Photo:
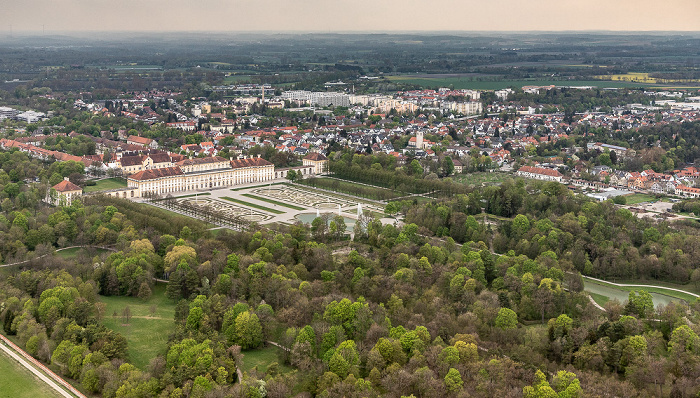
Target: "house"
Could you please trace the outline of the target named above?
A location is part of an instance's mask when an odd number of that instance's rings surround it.
[[[328,167],[328,158],[320,153],[310,153],[302,159],[303,166],[313,166],[315,171],[313,172],[316,174],[321,174],[327,171]]]
[[[156,149],[158,148],[158,144],[155,140],[144,137],[136,136],[132,135],[127,138],[127,144],[136,145],[142,146],[147,148]]]
[[[675,194],[678,196],[693,198],[697,198],[700,197],[700,188],[687,187],[687,186],[682,185],[678,185],[675,190]]]
[[[48,202],[56,206],[63,205],[70,206],[73,200],[82,196],[83,191],[81,187],[69,181],[68,177],[64,177],[64,180],[57,184],[52,187],[52,192],[49,198]]]
[[[464,165],[463,164],[460,160],[456,159],[453,159],[452,161],[454,166],[454,172],[455,174],[459,174],[463,173],[464,169]]]

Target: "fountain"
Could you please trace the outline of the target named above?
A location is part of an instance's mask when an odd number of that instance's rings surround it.
[[[320,217],[320,212],[318,207],[317,206],[316,213],[316,217]]]
[[[357,217],[359,218],[362,214],[362,208],[360,203],[358,203],[357,206]]]
[[[338,204],[338,214],[340,217],[341,213],[341,206],[342,205]]]

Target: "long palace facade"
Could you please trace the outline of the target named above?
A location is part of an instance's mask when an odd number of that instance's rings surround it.
[[[264,182],[285,177],[289,169],[276,169],[272,163],[260,157],[245,157],[229,160],[216,156],[215,157],[197,158],[186,159],[175,163],[172,167],[157,168],[140,171],[127,177],[127,188],[104,192],[107,195],[127,198],[142,197],[149,195],[167,196],[167,195],[181,192],[223,188],[243,184],[257,182]],[[311,165],[292,168],[303,178],[315,174],[315,167]]]

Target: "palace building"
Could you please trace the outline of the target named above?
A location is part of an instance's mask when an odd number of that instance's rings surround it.
[[[279,178],[283,178],[285,174],[283,170],[276,170],[272,163],[260,157],[245,157],[229,160],[216,156],[217,157],[195,158],[186,159],[177,162],[171,167],[165,167],[142,170],[127,177],[127,188],[104,192],[108,195],[127,198],[142,197],[150,194],[164,196],[180,192],[222,188],[248,183],[269,181]],[[294,168],[304,177],[315,174],[315,167],[311,165]]]

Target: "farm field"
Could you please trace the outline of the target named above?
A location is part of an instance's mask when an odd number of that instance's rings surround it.
[[[7,355],[4,351],[0,351],[0,397],[24,398],[47,397],[52,398],[62,396],[13,359]]]
[[[518,87],[534,85],[539,86],[555,85],[558,86],[594,86],[608,88],[643,87],[648,86],[651,84],[626,81],[582,80],[509,80],[507,79],[495,81],[475,81],[470,78],[456,77],[442,77],[438,78],[418,77],[413,77],[409,75],[401,75],[397,76],[388,76],[387,79],[393,82],[419,85],[426,88],[433,88],[453,86],[456,89],[498,90],[510,87]]]
[[[606,75],[601,75],[595,76],[596,79],[618,81],[636,82],[649,84],[690,83],[700,83],[700,79],[679,79],[675,80],[667,79],[662,79],[651,77],[649,73],[639,72],[629,72],[624,74]]]
[[[121,178],[107,178],[109,179],[104,179],[97,181],[96,185],[92,186],[87,186],[84,188],[84,192],[93,192],[102,191],[127,187],[127,183],[125,179]]]
[[[114,296],[100,296],[100,301],[107,305],[103,321],[105,326],[124,335],[128,342],[128,350],[129,360],[140,369],[145,370],[150,360],[160,354],[165,354],[168,336],[173,329],[174,323],[175,303],[165,297],[165,284],[155,284],[151,297],[145,301],[134,297]],[[129,324],[125,324],[121,313],[128,305],[132,314]]]

